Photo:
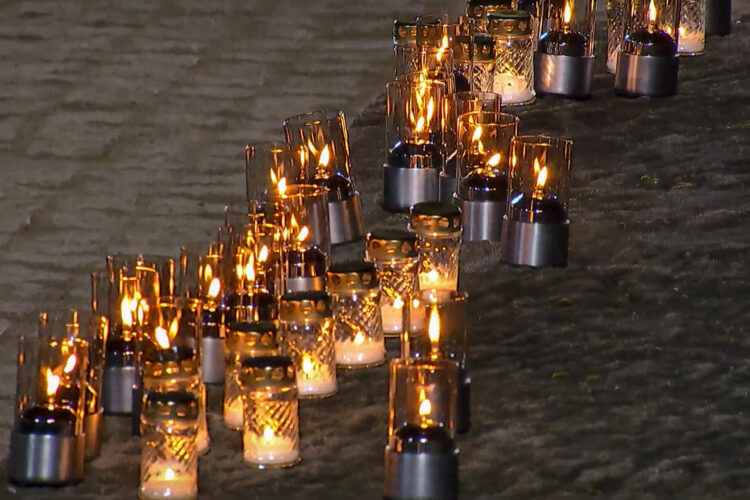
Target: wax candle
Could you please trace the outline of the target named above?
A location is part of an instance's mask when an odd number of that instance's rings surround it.
[[[385,357],[385,352],[384,343],[382,337],[377,341],[367,338],[359,331],[352,340],[338,340],[335,345],[336,357],[336,363],[342,365],[369,365],[381,363]]]
[[[198,490],[197,483],[197,472],[187,472],[182,469],[184,465],[172,460],[155,461],[149,468],[142,481],[139,491],[139,498],[146,500],[154,500],[167,498],[174,499],[192,499],[197,497]]]
[[[252,432],[245,432],[243,438],[243,458],[246,463],[261,466],[270,466],[277,465],[279,466],[290,465],[298,461],[300,454],[295,442],[292,438],[282,435],[277,435],[271,426],[265,426],[262,436]]]
[[[493,90],[496,93],[501,95],[503,104],[520,104],[528,101],[534,98],[534,94],[529,87],[528,82],[523,77],[508,73],[496,73],[494,77]]]
[[[397,298],[390,304],[383,301],[380,306],[383,329],[384,333],[393,334],[397,334],[401,333],[403,324],[403,307],[404,303],[402,299]]]
[[[332,394],[337,391],[337,381],[335,376],[335,372],[332,373],[328,366],[313,359],[311,356],[303,355],[300,369],[297,372],[297,386],[300,397],[313,396],[323,396]]]
[[[236,399],[231,399],[225,402],[224,409],[224,414],[223,416],[225,425],[232,429],[241,429],[243,425],[243,409],[241,397],[237,397]]]
[[[681,27],[678,39],[678,52],[681,54],[694,54],[703,52],[705,36],[702,32],[690,30],[683,30]]]

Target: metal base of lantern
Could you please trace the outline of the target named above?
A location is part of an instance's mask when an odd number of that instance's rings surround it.
[[[562,223],[535,223],[510,220],[505,216],[503,227],[503,234],[500,251],[502,261],[515,265],[538,267],[565,267],[567,262],[569,231],[569,220]]]
[[[674,95],[677,91],[678,73],[679,65],[677,56],[643,56],[631,55],[620,51],[617,61],[614,90],[616,94],[629,97],[647,96],[658,97]]]
[[[89,460],[98,456],[101,446],[101,437],[103,433],[103,410],[100,409],[99,412],[85,415],[84,423],[85,445],[85,459]]]
[[[455,176],[448,175],[443,172],[440,172],[439,179],[439,201],[443,203],[452,204],[456,203],[455,195],[457,188],[457,180]]]
[[[471,426],[471,412],[470,407],[472,378],[466,374],[462,369],[459,376],[460,377],[457,394],[456,431],[458,433],[465,433],[469,431]]]
[[[85,436],[65,436],[50,434],[23,433],[11,430],[10,453],[7,467],[10,482],[22,485],[49,485],[58,486],[77,483],[84,479]]]
[[[359,240],[365,237],[365,232],[360,195],[356,192],[353,196],[346,200],[328,201],[331,244],[339,244]]]
[[[296,277],[294,278],[287,278],[285,288],[287,293],[311,291],[325,291],[325,277]]]
[[[576,98],[585,98],[590,97],[593,72],[594,56],[575,56],[553,55],[535,52],[535,89],[538,94],[548,94]]]
[[[384,164],[383,171],[384,188],[383,193],[383,208],[388,211],[407,212],[414,204],[425,201],[439,201],[439,170],[435,168],[410,168],[394,167]]]
[[[726,36],[730,34],[732,23],[731,19],[732,9],[732,0],[706,0],[706,9],[705,24],[706,36]]]
[[[202,379],[205,384],[223,384],[225,377],[224,339],[216,337],[202,337]]]
[[[105,414],[128,414],[132,413],[133,407],[133,388],[136,382],[136,368],[132,366],[117,366],[105,368],[103,379],[103,388],[102,401]]]
[[[458,498],[458,449],[448,453],[412,453],[406,452],[400,453],[386,446],[385,453],[384,498],[392,500],[413,499],[450,500]]]
[[[499,242],[502,236],[503,220],[506,210],[506,201],[470,201],[464,200],[461,202],[462,216],[463,237],[464,241],[490,241]]]

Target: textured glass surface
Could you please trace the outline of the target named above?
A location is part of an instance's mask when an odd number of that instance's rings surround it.
[[[685,55],[696,55],[704,52],[705,34],[705,24],[706,0],[683,0],[681,6],[678,42],[678,53]]]
[[[335,352],[333,333],[333,321],[328,318],[320,321],[282,321],[283,341],[283,354],[291,357],[295,365],[298,391],[299,397],[325,397],[336,393],[338,389],[336,377]]]
[[[376,262],[376,273],[381,285],[381,295],[380,304],[383,329],[386,336],[397,336],[401,333],[404,301],[417,289],[418,265],[418,258],[405,259],[389,262]]]
[[[473,68],[473,90],[480,92],[494,92],[494,82],[493,80],[495,67],[495,61],[475,61]]]
[[[495,39],[496,60],[493,84],[493,91],[501,95],[503,105],[523,104],[532,103],[535,97],[534,83],[533,44],[530,36],[521,38]]]
[[[244,409],[245,413],[243,439],[243,455],[246,463],[263,467],[283,467],[292,465],[300,460],[299,447],[299,432],[298,403],[295,390],[271,393],[260,391],[250,392],[245,398]]]
[[[614,73],[616,68],[617,53],[619,49],[623,36],[624,20],[624,0],[607,0],[606,4],[607,24],[607,55],[606,68],[609,73]]]
[[[176,498],[185,499],[197,497],[197,480],[198,454],[196,449],[197,423],[172,423],[143,421],[142,429],[141,479],[139,493],[139,498]]]
[[[460,235],[455,237],[433,238],[426,238],[420,237],[420,260],[419,281],[420,289],[425,290],[429,289],[444,290],[456,290],[457,286],[459,266],[459,255],[461,240]]]
[[[241,390],[237,381],[236,376],[237,372],[236,367],[227,367],[225,379],[223,403],[223,418],[225,426],[234,430],[242,430],[242,411]]]
[[[336,342],[336,363],[347,367],[379,365],[383,362],[385,352],[380,310],[380,290],[375,289],[348,294],[337,294],[334,298],[333,304],[334,318],[334,334]]]

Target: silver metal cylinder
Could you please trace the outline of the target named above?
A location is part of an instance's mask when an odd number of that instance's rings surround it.
[[[643,56],[631,55],[621,51],[618,56],[615,74],[615,83],[614,88],[616,94],[629,97],[648,96],[658,97],[676,94],[677,88],[679,63],[677,56]]]
[[[224,339],[216,337],[202,337],[202,379],[204,383],[211,384],[223,384],[225,375]]]
[[[440,172],[439,179],[439,201],[443,203],[455,204],[456,202],[455,195],[457,187],[457,180],[455,176],[448,175],[443,172]]]
[[[383,171],[384,188],[383,193],[383,207],[387,210],[397,212],[404,212],[409,210],[412,205],[425,201],[439,201],[439,170],[435,168],[412,168],[394,167],[384,164]]]
[[[325,291],[325,282],[326,278],[321,276],[314,277],[304,277],[286,278],[286,293],[312,291]]]
[[[435,500],[451,500],[458,498],[458,449],[454,448],[453,452],[443,453],[414,453],[404,452],[400,453],[386,446],[385,457],[384,497],[393,500],[411,499],[416,500],[426,499]]]
[[[590,96],[593,72],[594,56],[575,56],[553,55],[536,52],[535,57],[535,89],[537,93],[563,96],[581,99]]]
[[[359,193],[355,193],[353,196],[345,200],[328,201],[331,244],[337,244],[360,240],[365,236],[365,230],[362,212],[361,201]]]
[[[103,379],[103,388],[102,401],[105,414],[130,414],[133,409],[133,391],[136,381],[136,368],[133,366],[114,366],[105,368]]]
[[[504,220],[500,252],[502,261],[515,265],[538,267],[565,267],[567,262],[569,231],[569,220],[562,223],[541,223],[523,222],[511,220],[506,216]]]
[[[98,456],[101,446],[101,440],[103,433],[103,410],[101,409],[96,413],[86,414],[84,420],[85,446],[85,459],[89,460]]]
[[[464,200],[461,202],[463,235],[464,241],[490,241],[499,242],[502,236],[503,220],[506,210],[506,201],[470,201]]]
[[[24,433],[11,430],[10,453],[7,467],[10,482],[23,485],[51,485],[58,486],[77,483],[84,479],[85,435],[67,435]]]

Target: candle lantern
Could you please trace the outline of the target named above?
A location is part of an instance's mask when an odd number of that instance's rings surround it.
[[[418,272],[419,260],[418,243],[416,235],[407,231],[386,229],[373,231],[366,238],[366,260],[375,264],[377,278],[380,283],[381,289],[380,309],[383,331],[386,337],[397,337],[402,333],[405,302],[418,286]]]
[[[691,56],[703,54],[705,41],[706,29],[706,0],[681,0],[679,27],[678,46],[678,55],[685,56]]]
[[[280,318],[282,334],[282,353],[291,357],[295,364],[298,390],[299,396],[303,398],[321,398],[331,396],[338,391],[336,374],[335,343],[333,336],[333,323],[330,297],[325,291],[287,293],[282,296],[280,306]]]
[[[245,322],[235,322],[228,325],[225,353],[226,366],[223,405],[223,417],[225,426],[234,430],[242,430],[243,425],[242,394],[238,381],[242,360],[248,357],[275,356],[279,354],[280,339],[276,324],[270,321],[249,323]]]
[[[531,23],[532,19],[529,12],[520,10],[498,10],[488,16],[488,26],[489,34],[493,37],[495,50],[495,65],[493,81],[493,91],[501,95],[503,105],[523,105],[532,103],[535,99],[534,82],[534,71],[533,40]]]
[[[571,164],[572,141],[544,136],[517,136],[511,142],[510,186],[507,210],[504,220],[501,247],[501,260],[512,264],[539,267],[564,267],[567,263],[569,224],[567,212],[568,188]]]
[[[415,21],[406,21],[394,20],[393,29],[394,69],[394,76],[397,77],[400,75],[413,72],[418,71],[419,67],[419,62],[417,56],[417,25]]]
[[[289,184],[297,184],[302,180],[308,160],[308,152],[304,146],[291,146],[285,143],[275,142],[264,142],[245,146],[245,156],[246,192],[248,203],[252,203],[257,200],[266,198],[268,191],[278,190],[280,184],[282,189]]]
[[[458,448],[454,439],[454,428],[457,392],[458,368],[455,362],[447,360],[413,360],[395,359],[390,364],[388,442],[385,448],[385,466],[384,497],[391,499],[456,499],[458,492]]]
[[[543,0],[540,28],[541,34],[535,56],[535,90],[541,94],[550,94],[576,98],[585,98],[590,96],[593,71],[594,56],[595,0]]]
[[[196,396],[199,405],[198,430],[196,445],[198,453],[207,453],[210,445],[206,415],[206,390],[201,378],[201,348],[202,314],[201,303],[198,299],[186,298],[162,297],[157,308],[158,320],[153,326],[145,329],[143,339],[143,388],[145,393],[176,391],[190,392]]]
[[[276,195],[272,198],[274,217],[281,224],[284,247],[284,285],[287,291],[323,290],[325,286],[325,275],[331,243],[329,229],[327,189],[320,185],[290,185],[285,193]]]
[[[474,36],[472,44],[473,50],[473,90],[488,93],[494,93],[494,78],[496,62],[495,45],[493,38],[485,34]]]
[[[289,357],[271,356],[244,358],[237,378],[241,388],[244,413],[243,444],[243,459],[246,464],[260,468],[290,467],[300,461],[299,442],[298,392],[295,371],[295,364]]]
[[[328,191],[328,202],[330,241],[333,245],[362,239],[365,233],[360,196],[355,187],[351,172],[351,162],[347,127],[344,113],[340,111],[316,111],[285,119],[283,123],[287,143],[293,148],[306,148],[309,153],[309,164],[306,169],[304,182],[325,187]]]
[[[468,91],[470,92],[456,92],[445,97],[446,112],[448,124],[446,128],[447,143],[456,145],[447,157],[440,175],[439,183],[440,201],[444,203],[455,203],[457,180],[456,166],[457,162],[457,150],[458,136],[457,131],[458,117],[465,113],[475,111],[489,111],[500,112],[501,106],[500,96],[491,92]]]
[[[515,8],[512,0],[496,1],[498,0],[467,0],[466,10],[467,15],[475,20],[477,31],[481,34],[488,34],[489,30],[488,15],[497,11],[511,9]]]
[[[381,292],[374,265],[370,263],[358,262],[351,262],[332,266],[328,272],[328,292],[332,294],[336,364],[345,368],[360,368],[381,365],[385,360],[385,349],[380,310]]]
[[[410,328],[402,340],[406,345],[402,345],[402,352],[410,358],[421,359],[445,359],[455,361],[458,366],[458,381],[456,419],[456,432],[463,433],[470,429],[470,396],[471,380],[466,367],[468,344],[466,325],[466,308],[468,295],[464,292],[432,290],[424,290],[415,295],[410,302]]]
[[[625,4],[625,0],[606,0],[607,30],[607,48],[606,71],[615,74],[617,59],[623,37],[624,23],[625,16],[624,12]]]
[[[141,419],[142,449],[140,469],[140,483],[138,498],[142,500],[153,500],[166,498],[180,500],[191,500],[198,497],[198,455],[196,444],[200,406],[198,399],[193,392],[169,391],[149,393],[145,396]]]
[[[706,0],[706,13],[705,24],[706,22],[705,34],[709,36],[715,35],[724,36],[731,34],[732,18],[732,0]]]
[[[511,140],[518,132],[518,118],[513,115],[495,112],[477,111],[460,115],[458,121],[458,196],[461,201],[463,234],[466,241],[500,241],[502,233],[503,218],[507,201],[509,152]]]
[[[673,0],[625,0],[625,10],[624,35],[617,61],[614,89],[617,94],[630,97],[645,96],[668,96],[676,93],[679,67],[677,57],[679,18],[681,2]]]
[[[273,223],[268,222],[260,224],[248,225],[243,232],[241,239],[237,244],[244,250],[246,263],[246,267],[243,273],[247,280],[252,283],[251,293],[255,295],[264,293],[272,297],[281,294],[284,289],[284,255],[283,251],[284,241],[284,231],[281,226]],[[263,315],[263,311],[253,311],[252,316]],[[253,321],[258,321],[258,318],[253,318]],[[274,319],[272,318],[260,318],[264,319]]]
[[[443,164],[443,128],[444,120],[443,97],[446,93],[446,86],[444,82],[429,79],[423,74],[387,83],[386,117],[386,136],[387,160],[383,166],[384,191],[383,196],[383,205],[386,210],[395,211],[406,211],[416,202],[437,200],[439,196],[438,177]]]
[[[20,337],[17,371],[17,385],[14,423],[11,431],[8,475],[11,483],[23,485],[64,485],[83,481],[85,446],[84,426],[86,379],[88,344],[65,329],[41,328],[37,335],[24,335]]]
[[[410,212],[409,229],[417,235],[419,251],[419,288],[423,290],[457,290],[459,264],[459,253],[462,240],[461,217],[461,212],[459,208],[453,205],[436,202],[422,202],[413,206]]]
[[[472,90],[473,72],[473,46],[472,42],[475,32],[475,20],[467,16],[459,16],[458,21],[454,23],[443,24],[443,37],[441,40],[441,45],[450,48],[453,54],[453,64],[456,92],[466,92]]]

